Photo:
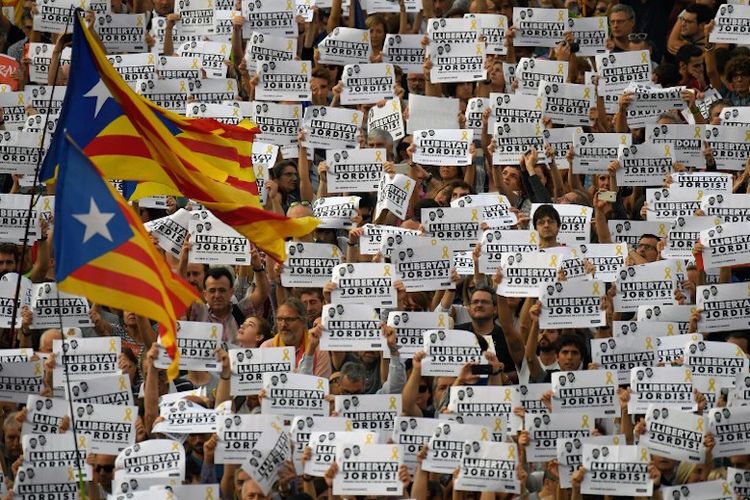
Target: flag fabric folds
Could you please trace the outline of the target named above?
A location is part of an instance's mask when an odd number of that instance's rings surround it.
[[[88,29],[80,16],[75,16],[72,56],[68,85],[56,132],[43,165],[41,179],[47,180],[55,177],[55,167],[59,165],[63,134],[68,134],[107,178],[162,184],[202,204],[221,220],[245,236],[254,244],[277,260],[284,260],[284,238],[306,235],[315,228],[318,221],[312,217],[293,219],[262,209],[252,169],[250,149],[258,127],[224,125],[213,119],[187,118],[163,109],[134,92],[111,65],[93,33]]]
[[[172,359],[167,375],[172,379],[177,375],[179,354],[176,342],[176,321],[198,297],[194,287],[175,274],[160,253],[156,250],[139,217],[112,185],[103,178],[101,173],[67,135],[66,142],[61,144],[61,158],[55,201],[55,222],[54,241],[56,281],[60,290],[84,296],[90,300],[103,305],[136,313],[160,323],[160,341]]]

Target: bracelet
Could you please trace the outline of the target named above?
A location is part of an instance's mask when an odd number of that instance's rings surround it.
[[[263,268],[255,269],[257,268],[252,268],[255,273],[261,273],[265,271],[265,268],[261,267]]]
[[[222,375],[220,375],[220,378],[223,380],[230,380],[231,378],[231,373],[229,377],[225,377]]]

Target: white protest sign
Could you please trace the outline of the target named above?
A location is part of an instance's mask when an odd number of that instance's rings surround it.
[[[559,439],[565,438],[580,439],[590,436],[594,428],[594,416],[587,413],[573,413],[567,414],[554,412],[541,414],[526,413],[524,417],[524,428],[529,431],[530,442],[527,448],[527,461],[532,462],[544,462],[557,458],[557,443]]]
[[[38,360],[36,361],[3,363],[0,372],[0,401],[11,403],[25,403],[29,395],[39,394],[43,386],[43,362]]]
[[[350,196],[342,197],[335,196],[333,197],[317,198],[312,205],[313,212],[313,216],[321,220],[318,228],[341,229],[347,229],[355,227],[353,219],[358,213],[360,197],[356,196]]]
[[[470,19],[475,19],[479,22],[480,33],[484,40],[486,54],[507,55],[507,48],[505,44],[505,33],[508,26],[508,20],[505,15],[497,14],[480,14],[468,13],[463,16]]]
[[[422,463],[422,470],[432,472],[451,474],[461,463],[465,442],[474,440],[489,441],[489,428],[481,425],[463,424],[450,421],[437,422],[428,445],[428,454]]]
[[[657,144],[644,143],[637,145],[620,145],[618,149],[618,157],[619,167],[616,174],[618,186],[663,186],[665,176],[673,169],[674,157],[671,143]]]
[[[175,257],[179,257],[182,249],[182,246],[188,233],[188,227],[191,216],[190,212],[180,207],[178,211],[166,217],[158,219],[150,226],[150,234],[156,237],[159,246]]]
[[[439,166],[446,165],[467,166],[471,164],[472,156],[469,148],[473,137],[470,130],[462,129],[440,130],[430,129],[414,131],[414,142],[416,149],[412,158],[414,162],[424,165],[435,165]]]
[[[335,304],[367,304],[373,307],[396,307],[396,290],[393,285],[394,275],[392,270],[394,265],[375,262],[356,262],[348,264],[341,264],[333,268],[332,280],[336,285],[331,295],[331,301]]]
[[[450,278],[452,262],[450,248],[444,241],[436,239],[419,238],[411,237],[408,248],[404,246],[398,248],[391,256],[392,261],[395,265],[396,273],[403,283],[407,292],[418,291],[428,291],[450,289],[455,289],[455,284]]]
[[[705,194],[724,194],[731,195],[732,189],[732,174],[728,173],[708,172],[675,172],[671,174],[672,183],[669,187],[702,189]]]
[[[400,445],[403,451],[403,461],[412,476],[416,470],[417,462],[417,455],[422,446],[427,445],[434,432],[435,428],[437,422],[432,418],[421,418],[401,416],[397,416],[394,422],[394,427],[392,435],[392,442],[397,445]]]
[[[361,448],[357,445],[350,446],[339,442],[336,447],[336,462],[338,466],[338,471],[334,477],[332,490],[334,495],[362,495],[395,496],[402,495],[403,489],[403,484],[399,478],[399,469],[403,461],[403,454],[400,446],[388,444],[375,444],[366,442]]]
[[[620,312],[636,311],[643,302],[654,305],[671,305],[676,303],[674,293],[677,288],[677,272],[674,260],[664,260],[650,263],[627,267],[620,270],[616,283],[617,291],[614,300],[615,311]]]
[[[54,467],[38,467],[31,465],[21,465],[17,471],[13,485],[13,496],[21,499],[32,498],[40,496],[53,499],[74,499],[79,498],[79,471],[70,465]]]
[[[631,369],[630,376],[631,397],[628,403],[628,410],[630,414],[645,413],[649,405],[654,404],[670,407],[685,411],[692,411],[696,408],[691,371],[687,368],[672,366],[658,366],[654,367],[639,367]],[[683,339],[683,346],[687,343],[687,339]],[[675,337],[677,341],[681,337]]]
[[[77,443],[73,432],[69,431],[49,438],[43,435],[22,435],[21,440],[23,451],[23,465],[28,466],[42,468],[69,466],[81,471],[85,480],[92,480],[92,466],[86,463],[86,459],[89,453],[90,446],[85,436],[81,436]]]
[[[135,443],[136,435],[136,428],[135,424],[138,410],[137,406],[119,406],[84,403],[72,403],[73,408],[75,431],[78,434],[87,436],[91,445],[91,453],[116,455],[125,448]]]
[[[750,108],[746,106],[740,107],[725,107],[721,112],[720,116],[722,125],[746,126],[750,124]]]
[[[523,429],[525,415],[541,415],[550,413],[542,401],[542,395],[551,388],[550,383],[535,383],[531,384],[521,384],[514,386],[511,395],[511,408],[520,407],[524,409],[524,415],[518,415],[512,412],[509,418],[510,431],[514,432]]]
[[[293,462],[297,471],[303,471],[301,460],[304,450],[310,443],[312,434],[316,432],[335,432],[344,431],[351,428],[351,421],[345,418],[340,417],[299,416],[294,418],[291,424],[290,432],[292,443]]]
[[[507,443],[472,440],[465,442],[460,465],[460,470],[454,486],[457,491],[473,491],[484,492],[489,491],[507,493],[520,493],[521,485],[516,473],[518,452],[516,443]]]
[[[274,424],[279,426],[283,424],[282,419],[276,415],[252,414],[239,414],[235,415],[226,415],[217,418],[217,432],[218,440],[215,451],[215,462],[219,464],[243,464],[263,432]]]
[[[564,32],[568,30],[568,9],[563,9],[513,7],[513,25],[517,31],[513,41],[514,46],[547,47],[554,47],[563,37]]]
[[[609,36],[608,21],[606,17],[602,16],[595,17],[570,17],[568,20],[569,31],[573,33],[574,39],[579,45],[579,50],[576,54],[579,56],[591,56],[607,52],[606,43]]]
[[[383,174],[380,179],[379,187],[374,218],[377,219],[383,210],[388,210],[400,219],[405,220],[408,204],[416,185],[412,179],[406,175],[400,174],[391,175]]]
[[[386,151],[381,148],[362,149],[326,150],[326,161],[328,168],[327,186],[329,193],[378,192],[379,182],[383,174],[383,167],[386,160]]]
[[[650,458],[648,450],[644,447],[636,445],[629,446],[623,445],[614,446],[583,444],[582,463],[586,470],[581,487],[581,493],[588,494],[600,494],[609,495],[614,494],[632,496],[651,496],[653,491],[653,481],[650,476],[648,469]]]
[[[519,163],[520,158],[534,147],[539,151],[543,151],[543,143],[542,128],[540,124],[536,123],[503,123],[497,122],[493,132],[493,137],[496,147],[492,157],[493,165],[506,165],[510,164],[514,165]]]
[[[498,93],[490,93],[489,102],[492,111],[490,117],[488,128],[490,130],[494,130],[494,123],[540,123],[544,109],[544,98],[533,95]]]
[[[89,316],[89,303],[84,297],[73,295],[57,290],[56,283],[41,283],[33,285],[31,307],[33,314],[32,328],[60,328],[60,322],[62,318],[62,328],[77,327],[88,327],[93,325]]]
[[[611,161],[617,159],[620,146],[630,146],[632,139],[631,134],[609,133],[586,133],[581,130],[576,130],[574,134],[573,141],[574,150],[575,154],[573,162],[573,172],[577,174],[608,174],[607,167]]]
[[[207,36],[215,34],[214,25],[214,18],[215,12],[213,4],[213,0],[180,0],[174,4],[174,13],[180,16],[179,20],[180,24],[179,30],[182,34],[187,35]]]
[[[283,287],[309,287],[322,288],[331,278],[334,268],[341,263],[343,257],[337,246],[331,244],[288,241],[286,245],[287,258],[282,271],[281,278]]]
[[[712,456],[717,458],[742,454],[747,450],[750,445],[750,407],[738,407],[728,408],[716,408],[709,410],[707,418],[708,422],[709,432],[714,436],[716,444],[712,451]]]
[[[344,441],[348,444],[354,445],[363,446],[368,439],[371,441],[376,437],[371,433],[363,431],[348,431],[343,429],[338,429],[322,430],[308,433],[308,442],[303,446],[308,447],[312,450],[312,456],[305,464],[303,469],[305,474],[317,477],[324,477],[331,465],[335,462],[336,456],[336,447],[338,443]],[[343,419],[341,420],[351,423],[349,420]]]
[[[108,53],[146,52],[148,49],[146,42],[146,15],[142,13],[140,14],[108,14],[96,16],[96,30]]]
[[[727,467],[727,479],[730,483],[731,487],[735,494],[741,498],[744,498],[750,496],[750,471],[731,467]]]
[[[322,317],[323,333],[320,339],[320,349],[327,351],[381,351],[384,345],[380,323],[380,317],[374,308],[368,305],[358,304],[327,304],[323,306]]]
[[[172,79],[170,80],[139,80],[135,82],[134,86],[136,93],[155,103],[159,106],[176,113],[181,114],[185,114],[188,97],[188,81],[183,79]]]
[[[52,44],[33,42],[29,44],[28,56],[31,60],[29,67],[29,78],[31,82],[42,84],[47,84],[52,55],[55,45]],[[59,56],[61,65],[69,65],[71,58],[71,50],[67,46]]]
[[[297,53],[297,42],[296,38],[288,38],[261,33],[257,32],[253,32],[247,44],[244,56],[248,69],[252,73],[256,71],[256,65],[261,62],[280,61],[290,61],[294,59]]]
[[[646,196],[648,205],[647,220],[652,221],[673,221],[682,216],[683,217],[693,216],[696,210],[701,209],[701,199],[703,195],[703,190],[692,188],[675,188],[647,189]],[[660,232],[659,236],[663,236]]]
[[[374,106],[369,110],[368,117],[368,130],[381,129],[385,130],[390,133],[393,140],[396,141],[402,139],[405,135],[400,98],[396,97],[387,101],[384,106]]]
[[[458,129],[459,99],[429,96],[423,96],[411,93],[410,92],[408,100],[408,107],[409,113],[407,123],[407,133],[412,134],[418,130],[423,130]]]
[[[710,43],[724,43],[744,45],[750,45],[750,37],[747,28],[750,17],[750,5],[738,4],[732,4],[728,5],[722,5],[718,10],[714,19],[715,25],[709,36]]]
[[[402,359],[411,359],[415,353],[423,350],[423,335],[425,331],[441,328],[447,328],[449,319],[447,313],[437,312],[418,312],[392,311],[388,313],[387,321],[387,325],[394,328],[396,337],[396,343],[399,348],[399,354]]]
[[[189,400],[179,400],[160,405],[160,415],[163,419],[156,423],[153,428],[153,433],[178,434],[213,433],[216,431],[216,424],[217,412],[211,408],[206,408]]]
[[[223,337],[223,325],[214,323],[189,321],[177,321],[177,347],[179,351],[179,366],[181,370],[216,372],[221,371],[221,365],[216,358],[216,351]],[[168,368],[172,361],[167,352],[161,345],[161,338],[159,338],[159,355],[154,362],[154,366],[164,369]]]
[[[510,203],[506,197],[496,192],[490,192],[486,193],[470,194],[450,201],[450,207],[468,208],[481,208],[481,218],[492,228],[498,227],[501,228],[515,224],[517,220],[516,214],[512,212]]]
[[[627,90],[633,93],[633,101],[626,111],[626,116],[627,122],[630,127],[647,127],[653,125],[659,118],[660,114],[674,110],[681,110],[686,108],[686,104],[682,97],[682,93],[686,88],[682,86],[665,88],[653,87],[647,84],[641,83],[631,83]]]
[[[29,394],[26,403],[27,410],[26,417],[22,425],[22,435],[32,434],[49,435],[57,434],[65,416],[69,414],[69,409],[68,402],[62,399],[50,398]]]
[[[341,103],[345,105],[356,104],[373,104],[381,100],[394,98],[395,88],[395,75],[393,65],[388,63],[372,63],[370,64],[354,64],[345,66],[341,79],[343,86],[341,94]]]
[[[561,84],[542,81],[539,85],[538,95],[544,98],[545,106],[544,114],[556,124],[588,126],[590,124],[589,111],[596,104],[596,93],[593,85],[566,83]]]
[[[50,0],[39,4],[33,18],[33,31],[52,33],[64,33],[69,31],[73,21],[72,17],[75,8],[79,6],[79,0]]]
[[[726,331],[744,329],[750,325],[750,310],[748,306],[750,302],[750,287],[745,283],[735,283],[721,284],[706,286],[699,286],[696,293],[698,307],[701,308],[701,315],[698,324],[698,332]]]
[[[485,54],[485,44],[479,41],[471,44],[461,43],[432,44],[428,46],[428,51],[432,64],[430,71],[430,81],[436,83],[469,82],[485,80],[487,76],[487,72],[484,66]]]
[[[725,170],[740,171],[744,170],[747,159],[750,154],[750,126],[740,127],[736,126],[706,125],[704,135],[707,146],[710,147],[712,155],[716,164],[716,170]]]
[[[421,73],[423,70],[423,65],[425,57],[425,48],[420,44],[424,35],[416,34],[386,34],[384,45],[382,53],[383,61],[401,67],[404,72],[411,73]]]
[[[720,218],[724,222],[746,222],[750,221],[750,198],[743,194],[722,194],[712,194],[701,199],[700,208],[704,211],[706,215]]]
[[[208,79],[215,78],[224,79],[227,74],[227,68],[225,61],[229,59],[231,47],[229,43],[223,42],[201,41],[189,41],[176,48],[177,55],[184,57],[198,57],[201,62],[201,67],[206,71],[206,75]]]
[[[591,350],[593,362],[598,364],[600,368],[617,372],[619,384],[626,385],[630,382],[631,370],[636,367],[648,367],[655,366],[658,360],[657,355],[655,337],[640,335],[630,335],[616,338],[603,339],[591,339]]]
[[[479,271],[486,274],[493,274],[501,267],[502,257],[503,254],[513,254],[537,251],[538,247],[538,236],[535,230],[488,230],[483,233],[481,241],[481,252],[479,258]]]
[[[556,372],[552,377],[552,413],[580,413],[585,412],[592,416],[599,417],[618,417],[620,413],[619,399],[617,393],[617,380],[616,373],[608,370],[587,370],[583,371]]]
[[[529,95],[536,95],[541,81],[560,84],[564,83],[567,77],[569,64],[567,61],[561,62],[549,60],[526,58],[521,58],[518,63],[515,73],[518,84],[518,88],[521,93]]]
[[[683,485],[668,487],[662,487],[661,491],[664,498],[680,499],[689,497],[692,500],[731,500],[735,498],[742,498],[744,495],[736,494],[736,488],[733,496],[733,490],[728,481],[723,479],[716,480],[689,483]],[[727,472],[727,479],[730,478],[729,472]]]
[[[133,405],[133,394],[129,376],[125,375],[105,375],[91,379],[70,383],[70,394],[72,400],[81,403],[89,403],[115,405]],[[69,394],[65,391],[66,398],[68,398]]]
[[[53,374],[53,386],[62,387],[66,380],[66,370],[70,381],[74,382],[86,380],[101,375],[119,375],[118,359],[121,352],[121,337],[102,337],[98,338],[90,338],[66,340],[53,339],[52,349],[56,356],[56,362]]]
[[[351,430],[363,430],[392,432],[394,419],[402,413],[402,399],[400,394],[393,395],[387,394],[365,394],[361,395],[339,395],[335,397],[335,410],[339,416],[347,418],[351,423]]]
[[[296,362],[294,347],[268,347],[260,349],[230,349],[229,354],[232,371],[231,386],[231,395],[256,395],[262,387],[262,378],[264,373],[288,373],[294,370]]]
[[[553,208],[557,211],[560,216],[561,222],[558,237],[558,242],[568,245],[573,245],[581,243],[588,243],[590,236],[591,219],[593,214],[591,207],[581,205],[569,204],[552,204]],[[534,214],[541,204],[533,203],[531,209],[529,217],[533,219]]]
[[[271,35],[294,37],[297,35],[297,25],[295,19],[295,5],[294,1],[281,1],[255,0],[254,2],[242,3],[242,14],[245,19],[245,23],[243,26],[243,37],[249,38],[250,33],[255,32]]]
[[[329,411],[324,397],[328,392],[328,379],[309,375],[293,373],[267,373],[262,374],[264,396],[261,400],[261,412],[265,414],[274,414],[292,417],[301,415],[326,416]]]
[[[698,240],[702,231],[715,226],[716,219],[708,216],[696,216],[692,217],[678,217],[672,226],[668,233],[665,247],[661,253],[662,257],[668,259],[683,259],[687,260],[693,258],[693,249],[695,244]]]
[[[422,209],[422,220],[425,230],[430,237],[438,239],[452,250],[470,250],[475,246],[480,238],[480,208],[471,206],[460,207],[432,208]]]
[[[359,128],[363,122],[363,112],[344,108],[321,106],[308,106],[305,111],[302,124],[304,131],[304,146],[310,148],[337,149],[356,147]]]
[[[418,236],[419,232],[415,230],[409,230],[394,226],[384,225],[366,224],[363,226],[364,231],[360,239],[360,253],[363,255],[374,255],[379,252],[383,243],[389,242],[401,244],[405,235],[414,236]]]
[[[259,101],[309,101],[311,97],[311,69],[308,61],[273,61],[258,62],[257,71],[259,80],[254,97]]]
[[[695,463],[701,463],[705,462],[704,432],[706,432],[705,417],[666,406],[651,404],[646,411],[646,433],[641,438],[639,444],[648,448],[651,453],[668,458]]]
[[[115,475],[118,479],[121,475],[136,476],[140,479],[147,478],[176,478],[180,480],[184,479],[185,455],[184,447],[179,442],[168,439],[149,439],[126,448],[120,452],[115,461]]]
[[[212,264],[247,265],[250,261],[250,241],[233,228],[220,220],[207,210],[193,212],[189,225],[191,244],[188,257],[189,263]]]
[[[646,126],[646,143],[659,144],[663,143],[671,145],[671,150],[674,157],[674,161],[685,164],[689,166],[701,166],[705,161],[703,155],[703,127],[699,125],[668,124]],[[696,175],[693,173],[680,173],[680,175]],[[674,183],[677,174],[672,174]],[[689,183],[682,186],[685,187],[691,187]],[[721,175],[714,172],[713,175]]]
[[[602,326],[606,324],[604,312],[601,307],[602,299],[605,292],[604,282],[597,280],[592,281],[576,279],[562,282],[549,283],[540,287],[540,300],[543,305],[539,319],[539,328],[543,329],[560,328],[588,328]]]
[[[370,41],[369,32],[366,30],[344,27],[336,27],[333,31],[326,36],[324,40],[319,43],[318,48],[320,55],[319,62],[323,64],[343,65],[350,64],[364,64],[368,63],[372,52],[372,47]]]
[[[502,254],[501,261],[501,268],[503,272],[503,280],[498,284],[497,291],[498,295],[509,297],[538,297],[539,287],[555,280],[560,266],[558,253],[532,252],[519,252],[512,254]]]
[[[637,51],[599,54],[595,56],[596,62],[600,79],[599,84],[599,95],[620,95],[628,86],[632,82],[651,82],[651,71],[650,52],[646,50]]]
[[[704,244],[703,263],[706,268],[716,268],[724,266],[734,266],[750,263],[750,234],[745,224],[739,223],[726,223],[711,227],[700,232],[700,241]]]
[[[242,468],[259,486],[264,495],[268,495],[279,477],[281,467],[291,455],[291,439],[285,427],[272,421],[270,428],[266,428],[254,445],[249,458],[243,463]]]
[[[472,332],[461,330],[429,330],[424,332],[423,337],[424,350],[427,354],[422,363],[422,373],[427,376],[456,376],[465,364],[471,362],[479,364],[487,364],[487,360],[482,354],[482,350],[479,344],[478,337]]]

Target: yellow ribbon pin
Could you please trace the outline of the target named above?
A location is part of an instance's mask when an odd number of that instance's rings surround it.
[[[587,415],[582,415],[581,427],[584,428],[588,428],[590,427],[589,420],[589,416]]]
[[[446,246],[443,247],[442,255],[441,259],[450,259],[450,257],[449,248]]]
[[[601,295],[599,282],[594,281],[592,284],[592,294],[597,295]]]
[[[511,401],[511,391],[513,391],[509,388],[506,388],[504,391],[504,402],[507,401]]]
[[[383,274],[384,278],[386,276],[391,276],[391,266],[387,264],[385,264],[383,269],[384,269]]]
[[[440,313],[438,317],[438,327],[443,328],[445,327],[445,317],[443,313]]]
[[[272,428],[279,434],[283,432],[283,430],[276,422],[272,422],[271,425]]]
[[[479,44],[479,42],[476,46],[476,55],[481,55],[482,53],[482,44]]]
[[[227,51],[227,47],[226,44],[222,44],[220,47],[220,54],[222,55],[226,55]]]
[[[19,93],[18,95],[18,99],[17,104],[20,105],[24,105],[24,95],[23,93]]]
[[[391,102],[392,111],[394,112],[398,112],[399,110],[399,105],[397,100],[395,99],[394,98]]]
[[[214,498],[213,487],[209,487],[211,486],[207,487],[206,492],[204,499],[205,500],[214,500]]]
[[[584,96],[583,94],[584,99],[590,99],[591,95],[591,88],[589,87],[585,87],[584,90]]]
[[[750,130],[746,130],[745,137],[745,141],[750,141]]]
[[[536,232],[534,231],[530,231],[529,243],[532,244],[537,244]]]
[[[218,338],[218,327],[216,326],[212,326],[211,328],[211,332],[210,337],[216,339],[214,338]]]
[[[615,446],[619,445],[620,441],[618,436],[613,436],[613,441],[612,441]]]
[[[398,460],[399,456],[399,448],[395,446],[393,448],[392,446],[391,460],[396,461]]]
[[[536,100],[535,109],[540,110],[542,109],[542,98],[537,97]]]
[[[489,439],[489,433],[488,429],[483,427],[481,430],[481,440],[484,441],[488,441]]]
[[[471,19],[470,25],[470,29],[472,30],[476,30],[477,28],[477,24],[476,19]]]
[[[659,236],[666,236],[666,226],[664,223],[660,223],[659,226]]]
[[[172,443],[172,446],[171,451],[174,452],[178,452],[179,450],[179,443],[175,441],[175,442]]]
[[[664,155],[666,156],[670,156],[671,154],[671,149],[669,144],[664,144]]]
[[[602,17],[598,17],[598,29],[603,30],[605,26],[605,17],[601,16]]]
[[[620,144],[622,145],[626,145],[627,143],[627,136],[625,135],[621,135],[620,140]]]
[[[641,461],[645,462],[648,461],[648,450],[644,448],[642,448],[641,451]]]
[[[69,482],[73,482],[75,479],[75,477],[72,466],[71,468],[70,466],[68,469],[68,480]]]
[[[367,31],[363,32],[361,41],[364,43],[368,43],[369,41],[369,35]]]
[[[283,356],[282,361],[290,361],[290,357],[289,350],[290,349],[284,348],[282,352],[283,353],[282,356]],[[322,382],[322,380],[317,381],[320,382]]]
[[[468,131],[466,130],[462,130],[461,139],[463,141],[465,141],[469,139],[468,135]]]
[[[369,445],[373,444],[373,434],[371,433],[366,434],[365,445]]]
[[[503,424],[502,418],[496,418],[495,421],[494,428],[493,432],[497,433],[502,431],[502,422]]]
[[[132,422],[132,408],[126,408],[125,411],[124,419],[122,419],[126,422]]]
[[[351,124],[358,124],[358,118],[356,113],[353,113],[352,116]]]
[[[716,392],[716,382],[714,378],[710,378],[709,380],[708,391],[711,392]]]
[[[191,69],[199,69],[199,63],[198,58],[194,57],[192,63],[192,65]]]
[[[142,15],[138,15],[136,18],[136,27],[143,27],[143,24],[144,20]]]
[[[558,255],[554,254],[550,256],[550,260],[549,267],[556,267],[558,264]]]
[[[297,106],[296,105],[293,109],[293,118],[298,119],[299,117],[300,112],[300,108]]]
[[[653,344],[652,337],[646,337],[645,340],[645,345],[646,349],[652,349],[654,348]]]
[[[641,52],[641,63],[644,64],[648,63],[648,53],[644,51],[645,52]]]
[[[291,10],[293,8],[293,4],[292,0],[287,0],[287,3],[286,10]]]
[[[317,389],[320,390],[324,390],[324,379],[320,378],[322,379],[318,379],[317,384]]]
[[[347,419],[345,425],[345,429],[347,432],[351,432],[353,429],[352,421],[349,419]]]
[[[292,51],[293,49],[293,40],[288,38],[287,51]],[[306,63],[305,66],[306,68]]]
[[[228,79],[227,82],[227,91],[230,92],[234,92],[234,80],[232,79]]]
[[[564,65],[563,63],[559,63],[558,66],[558,74],[562,75],[563,73],[564,75]]]
[[[185,81],[180,80],[182,81],[179,81],[179,91],[182,92],[187,92]]]
[[[397,399],[395,396],[391,396],[390,398],[389,396],[389,409],[392,410],[396,410],[397,408]]]
[[[697,125],[694,129],[694,139],[700,139],[701,137],[701,128],[698,126]]]
[[[110,338],[109,343],[109,352],[116,352],[116,343],[114,338]]]
[[[85,448],[86,446],[86,440],[85,436],[81,435],[80,437],[79,435],[78,447],[81,448]]]
[[[559,11],[558,9],[558,22],[563,22],[564,20],[564,10],[560,9]]]
[[[337,258],[339,257],[339,250],[337,246],[333,245],[332,248],[332,257]]]
[[[474,208],[471,212],[471,221],[478,221],[478,209]]]
[[[390,65],[386,65],[386,76],[392,76],[392,66]]]
[[[234,118],[235,117],[239,117],[239,108],[235,107],[234,106],[232,113]]]
[[[375,160],[379,162],[382,162],[382,151],[378,150],[376,150],[375,153]]]
[[[671,280],[672,278],[671,272],[671,268],[665,268],[664,271],[664,279],[667,280],[667,279]]]
[[[580,216],[587,216],[588,212],[588,207],[582,206],[580,212]]]
[[[696,423],[696,431],[704,432],[703,431],[704,422],[703,418],[699,418],[699,419]]]
[[[515,447],[511,445],[508,450],[507,456],[507,460],[515,460]]]
[[[407,180],[404,186],[404,190],[407,191],[410,189],[411,185],[411,180]]]
[[[155,63],[154,54],[152,53],[148,53],[147,58],[147,64],[149,64],[150,65]]]
[[[535,125],[535,136],[537,136],[537,137],[541,135],[541,127],[538,123],[536,124]]]
[[[608,384],[613,384],[614,382],[613,376],[612,372],[608,371],[606,373],[606,379],[605,383]]]
[[[42,375],[41,364],[40,362],[35,362],[34,366],[35,368],[35,376],[37,377]]]
[[[127,390],[127,386],[125,382],[125,378],[122,376],[120,376],[119,381],[119,389],[120,391],[124,391]]]
[[[616,245],[615,248],[616,256],[623,256],[623,250],[622,245]]]
[[[728,483],[727,482],[723,482],[722,484],[723,494],[725,496],[731,496],[732,494],[732,492]]]
[[[670,324],[667,325],[667,336],[671,336],[674,335],[674,325],[670,323]]]

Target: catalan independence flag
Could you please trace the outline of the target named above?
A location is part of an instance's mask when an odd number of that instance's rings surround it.
[[[193,287],[174,273],[163,257],[155,248],[136,213],[68,136],[61,146],[62,157],[55,198],[55,220],[54,243],[56,280],[61,290],[86,297],[100,304],[130,311],[158,322],[162,344],[173,360],[168,370],[170,380],[177,376],[179,352],[176,343],[176,321],[198,297]]]
[[[319,221],[311,217],[294,219],[263,210],[251,166],[250,148],[258,127],[224,125],[215,120],[187,118],[165,110],[135,93],[110,64],[95,36],[77,14],[75,18],[70,76],[56,132],[45,160],[40,178],[44,180],[52,179],[60,162],[64,134],[70,135],[107,179],[118,179],[159,184],[202,204],[221,220],[245,236],[258,247],[277,260],[284,260],[284,240],[289,237],[303,236],[315,228]]]

